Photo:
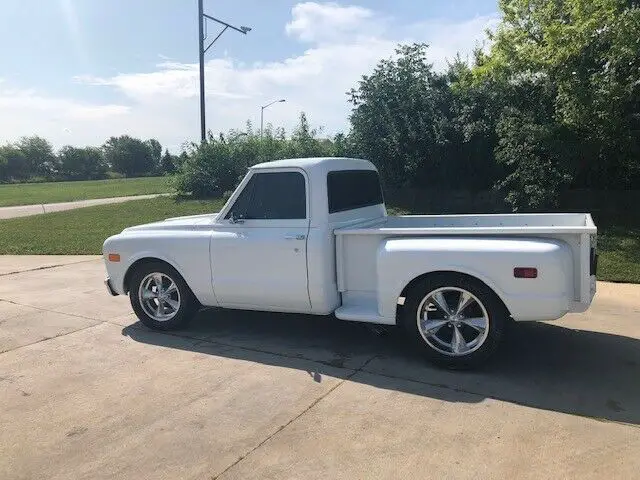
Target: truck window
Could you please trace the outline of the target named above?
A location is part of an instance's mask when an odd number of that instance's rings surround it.
[[[341,171],[332,171],[327,174],[328,203],[329,213],[333,213],[380,204],[383,204],[383,197],[377,172],[372,170],[345,170]]]
[[[298,172],[272,172],[253,174],[251,178],[237,199],[227,215],[227,220],[233,214],[236,218],[253,219],[306,219],[306,190],[304,176]]]

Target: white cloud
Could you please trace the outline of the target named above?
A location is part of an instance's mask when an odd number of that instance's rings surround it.
[[[495,30],[499,21],[499,15],[478,16],[465,21],[455,23],[433,20],[415,23],[407,28],[406,34],[413,38],[424,39],[430,45],[429,56],[437,68],[443,68],[446,64],[445,59],[452,59],[458,51],[464,56],[471,53],[475,47],[487,47],[485,31],[490,30]]]
[[[35,112],[40,112],[46,115],[46,112],[52,112],[62,119],[94,120],[127,113],[131,108],[128,106],[111,104],[101,105],[92,105],[79,103],[72,100],[42,96],[33,90],[4,90],[0,89],[0,109],[8,111],[21,108]]]
[[[131,111],[131,107],[120,105],[80,105],[73,103],[66,108],[67,116],[72,120],[88,121],[101,120],[108,118],[124,115]]]
[[[292,18],[285,28],[286,33],[303,41],[315,43],[323,43],[329,41],[343,40],[352,37],[379,35],[384,29],[384,20],[369,9],[357,6],[343,6],[333,2],[327,3],[306,2],[295,5],[292,10]]]
[[[210,60],[206,63],[207,127],[215,132],[235,128],[243,129],[246,120],[250,118],[258,129],[260,105],[281,97],[288,101],[272,106],[265,114],[265,120],[290,131],[296,123],[300,111],[306,111],[313,124],[324,126],[327,134],[347,129],[350,108],[345,92],[356,85],[361,75],[369,73],[380,59],[391,56],[398,42],[423,41],[430,44],[428,56],[437,68],[443,68],[456,52],[469,53],[484,37],[484,30],[495,25],[498,16],[477,17],[463,22],[432,21],[386,28],[393,21],[367,8],[308,2],[293,6],[291,21],[283,27],[292,38],[310,43],[310,48],[299,55],[268,63],[246,64],[228,57]],[[74,81],[100,89],[113,89],[127,99],[120,105],[87,104],[70,99],[56,99],[28,90],[13,93],[0,82],[0,140],[13,139],[21,135],[37,133],[51,139],[58,147],[64,143],[101,144],[108,136],[126,133],[146,138],[154,137],[170,148],[177,149],[185,140],[196,140],[199,135],[198,96],[198,64],[163,59],[152,72],[128,72],[105,78],[87,75],[75,77]]]
[[[189,64],[174,62],[163,62],[156,65],[157,71],[149,73],[120,74],[110,78],[103,78],[86,75],[74,77],[75,82],[96,86],[105,86],[114,87],[126,95],[142,103],[149,101],[155,102],[159,98],[189,98],[198,95],[198,64]],[[229,74],[234,67],[230,60],[216,60],[208,61],[205,72],[205,76],[208,80],[207,91],[208,96],[236,99],[246,98],[246,95],[231,91],[234,87],[229,83],[233,76]]]
[[[99,144],[113,132],[106,129],[114,127],[131,113],[132,107],[127,105],[109,104],[91,104],[79,102],[72,99],[51,97],[41,94],[34,90],[2,88],[4,83],[0,83],[0,123],[1,135],[0,140],[7,141],[12,141],[24,135],[40,135],[51,140],[57,147],[66,144]],[[102,135],[97,139],[94,135],[95,131]],[[75,131],[78,135],[70,135]]]

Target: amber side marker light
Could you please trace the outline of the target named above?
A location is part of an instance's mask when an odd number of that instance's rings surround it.
[[[108,260],[111,262],[120,262],[120,255],[116,253],[111,253],[109,254],[108,255]]]
[[[515,278],[523,278],[530,279],[537,278],[538,274],[537,268],[529,267],[515,267],[513,273]]]

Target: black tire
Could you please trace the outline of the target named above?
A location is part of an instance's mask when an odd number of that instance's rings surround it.
[[[139,320],[146,326],[155,330],[175,330],[185,328],[198,310],[199,304],[192,292],[180,274],[171,266],[163,262],[158,261],[145,263],[139,266],[132,274],[129,291],[130,302],[135,313]],[[168,319],[159,321],[148,314],[142,304],[140,296],[140,288],[143,281],[150,275],[155,273],[159,273],[167,277],[176,284],[179,295],[179,307],[172,317]]]
[[[496,350],[500,343],[505,330],[509,313],[495,293],[483,283],[478,280],[468,276],[451,273],[440,273],[429,276],[412,287],[407,295],[400,320],[402,328],[412,343],[433,363],[439,366],[454,369],[475,369],[484,364]],[[469,353],[454,353],[453,349],[447,353],[443,353],[446,349],[434,338],[434,334],[425,334],[433,345],[430,345],[418,326],[418,309],[423,309],[428,296],[433,292],[450,286],[451,290],[444,290],[445,295],[451,295],[457,288],[472,294],[479,302],[474,301],[469,308],[482,312],[483,306],[488,318],[488,332],[480,334],[475,328],[471,329],[472,337],[474,333],[484,339],[475,350],[469,349]],[[470,327],[461,321],[457,323],[459,329],[447,323],[437,331],[436,335],[446,338],[448,334],[447,329],[451,330],[451,341],[453,345],[453,328],[461,332],[464,327],[466,336]],[[431,312],[437,312],[442,309],[432,307]],[[444,319],[448,318],[443,310],[441,314]]]

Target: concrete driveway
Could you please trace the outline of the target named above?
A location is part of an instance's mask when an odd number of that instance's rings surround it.
[[[640,458],[640,287],[599,283],[599,293],[591,311],[555,323],[516,325],[494,364],[480,373],[438,371],[408,351],[395,333],[381,336],[362,325],[321,318],[277,314],[203,311],[188,331],[172,334],[152,333],[135,322],[126,298],[110,298],[103,289],[103,265],[98,257],[0,257],[0,400],[0,479],[195,478],[279,479],[286,478],[503,478],[638,478]]]

